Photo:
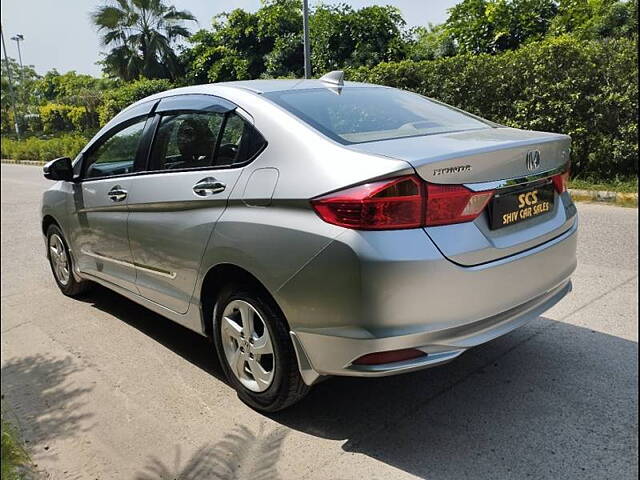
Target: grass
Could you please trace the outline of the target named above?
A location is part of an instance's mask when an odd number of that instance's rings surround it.
[[[569,183],[569,188],[572,189],[609,191],[623,193],[638,193],[638,178],[632,179],[599,180],[583,179],[571,179]]]
[[[25,478],[24,472],[29,469],[30,461],[29,455],[23,446],[20,438],[15,427],[6,421],[3,414],[1,421],[1,478],[4,480],[20,480]]]

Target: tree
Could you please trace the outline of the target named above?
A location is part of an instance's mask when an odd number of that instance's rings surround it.
[[[212,23],[212,31],[201,30],[190,38],[191,47],[182,54],[187,71],[187,81],[197,83],[266,77],[299,77],[303,76],[302,3],[298,0],[263,0],[262,7],[254,13],[239,9],[216,16]],[[404,29],[405,23],[397,8],[374,6],[355,10],[346,5],[329,6],[319,5],[310,16],[312,63],[314,71],[318,75],[333,69],[364,65],[374,65],[383,61],[399,60],[406,57],[409,37]]]
[[[183,24],[197,19],[190,13],[166,4],[164,0],[118,0],[100,7],[91,14],[91,18],[101,35],[102,45],[112,48],[101,63],[106,74],[128,81],[141,77],[152,78],[165,78],[176,79],[181,73],[181,66],[178,57],[173,48],[174,43],[180,39],[190,37],[190,32]]]
[[[551,23],[557,12],[556,2],[552,0],[464,0],[449,10],[449,16],[444,26],[453,39],[460,53],[495,53],[506,50],[515,49],[529,41],[541,39],[549,30]]]
[[[262,8],[254,13],[239,9],[217,15],[212,22],[212,30],[202,30],[193,35],[189,40],[192,46],[183,53],[183,60],[186,66],[188,83],[201,83],[258,78],[262,76],[286,76],[292,73],[301,75],[302,67],[302,24],[301,3],[297,0],[264,0]]]
[[[39,76],[35,71],[33,65],[26,65],[22,67],[14,58],[8,58],[8,70],[3,58],[0,91],[1,91],[0,102],[1,128],[3,132],[12,132],[14,129],[14,121],[13,103],[15,100],[18,117],[18,122],[22,130],[28,127],[28,120],[32,114],[37,112],[38,96],[33,86],[38,82]],[[9,72],[12,80],[12,91],[9,90]]]
[[[454,56],[456,53],[456,45],[451,35],[447,30],[444,25],[434,25],[429,23],[427,27],[416,27],[411,31],[412,41],[409,47],[409,51],[408,55],[411,59],[416,61],[425,60],[433,60],[437,58]]]
[[[551,31],[554,35],[571,34],[580,39],[585,40],[604,38],[632,37],[637,31],[637,0],[626,1],[604,0],[561,0],[558,13],[552,22]]]
[[[390,6],[371,6],[356,10],[345,4],[339,5],[321,5],[316,8],[310,18],[311,45],[313,70],[317,75],[331,70],[361,66],[372,66],[382,62],[402,60],[407,56],[408,38],[404,30],[406,24],[398,8]]]

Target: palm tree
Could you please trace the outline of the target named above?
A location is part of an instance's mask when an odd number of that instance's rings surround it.
[[[143,76],[149,78],[168,78],[175,79],[180,73],[180,62],[172,46],[177,40],[189,37],[190,31],[183,25],[189,21],[197,21],[189,11],[177,10],[173,5],[167,5],[164,0],[115,0],[101,6],[91,14],[91,18],[100,33],[103,46],[113,47],[102,62],[105,72],[127,81]]]

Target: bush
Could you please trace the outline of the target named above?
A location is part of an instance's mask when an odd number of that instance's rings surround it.
[[[1,140],[1,155],[3,159],[24,160],[33,160],[46,162],[58,157],[66,156],[73,159],[80,151],[84,147],[88,140],[83,136],[75,134],[68,134],[59,137],[55,137],[47,139],[42,139],[35,137],[31,137],[21,140],[16,140],[3,136]]]
[[[349,72],[349,79],[392,86],[417,92],[471,112],[498,123],[514,127],[570,134],[573,140],[572,171],[574,176],[598,179],[627,178],[638,174],[637,124],[638,106],[638,71],[636,41],[627,39],[596,41],[579,41],[569,37],[559,37],[542,42],[532,43],[519,49],[498,55],[463,55],[431,61],[384,63],[372,68],[359,68]]]
[[[127,106],[137,101],[150,95],[170,89],[172,85],[167,79],[156,79],[152,80],[146,79],[141,79],[136,81],[108,91],[104,93],[102,105],[98,107],[98,112],[100,125],[104,125],[119,112]]]
[[[96,128],[98,124],[98,116],[96,112],[90,112],[85,106],[74,106],[68,112],[68,118],[76,131],[85,131]]]
[[[54,133],[73,130],[73,124],[68,114],[75,108],[69,105],[50,103],[39,107],[40,118],[42,123],[43,131],[46,133]]]

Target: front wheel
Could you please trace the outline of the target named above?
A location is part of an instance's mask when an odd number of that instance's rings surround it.
[[[269,296],[260,290],[244,286],[238,286],[225,290],[219,297],[214,310],[214,341],[222,367],[230,383],[236,390],[240,399],[258,411],[273,412],[284,409],[302,399],[309,389],[303,382],[298,369],[297,362],[286,321]]]
[[[91,282],[84,280],[78,282],[73,273],[73,261],[67,243],[61,230],[57,225],[51,225],[47,230],[47,255],[55,281],[62,293],[68,296],[73,297],[80,295],[88,290],[91,286]]]

